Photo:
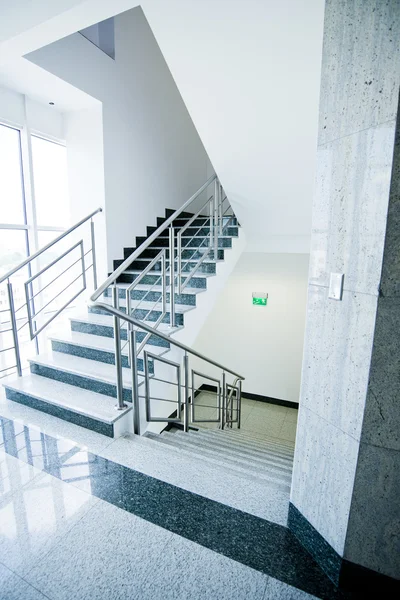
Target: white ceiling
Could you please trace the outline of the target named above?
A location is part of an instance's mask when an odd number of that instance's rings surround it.
[[[303,3],[296,0],[143,0],[141,4],[205,147],[255,251],[308,252],[316,146],[324,0],[308,0],[306,11]],[[0,82],[25,92],[44,102],[57,101],[59,110],[72,110],[90,105],[90,98],[36,67],[20,57],[31,51],[137,5],[134,0],[39,0],[20,0],[14,3],[0,2]]]

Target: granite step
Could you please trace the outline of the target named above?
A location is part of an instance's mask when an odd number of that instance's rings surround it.
[[[10,400],[30,407],[83,427],[110,437],[120,436],[120,427],[125,425],[121,421],[132,409],[131,405],[120,411],[115,410],[115,400],[108,396],[84,389],[80,389],[71,385],[34,374],[27,374],[22,377],[8,378],[3,382],[6,392],[6,397]]]

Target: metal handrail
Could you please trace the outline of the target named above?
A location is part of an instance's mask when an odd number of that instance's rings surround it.
[[[137,248],[131,254],[95,291],[90,298],[90,302],[95,302],[104,291],[114,283],[117,279],[131,264],[135,260],[142,254],[142,252],[150,246],[152,242],[156,240],[162,232],[166,230],[173,222],[210,184],[216,180],[216,175],[212,175],[198,191],[194,194],[161,225]]]
[[[124,320],[140,329],[157,336],[172,345],[207,362],[215,367],[232,375],[239,379],[244,381],[245,377],[209,358],[197,351],[170,337],[134,318],[119,310],[112,306],[112,305],[100,302],[96,302],[95,306],[109,312],[114,316]]]
[[[51,247],[57,243],[72,232],[90,219],[96,214],[104,210],[100,207],[94,211],[64,232],[59,236],[50,242],[45,246],[32,255],[29,256],[23,261],[0,278],[0,284],[4,281],[8,279],[15,273],[22,268],[37,258]]]

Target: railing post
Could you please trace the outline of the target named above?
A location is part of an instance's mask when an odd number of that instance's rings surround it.
[[[7,285],[8,299],[9,301],[10,317],[13,339],[15,352],[16,364],[18,376],[22,377],[22,370],[20,353],[18,335],[18,331],[16,319],[13,292],[12,284],[8,279]]]
[[[214,200],[214,260],[217,261],[218,255],[218,214],[219,192],[219,183],[218,179],[215,179]]]
[[[134,417],[134,432],[136,435],[140,435],[140,414],[139,399],[138,376],[137,366],[136,345],[136,330],[129,330],[129,341],[131,361],[132,389],[133,419]]]
[[[117,399],[116,410],[122,410],[127,407],[123,400],[123,386],[122,365],[121,342],[119,318],[114,315],[113,320],[114,330],[115,352],[116,377]],[[113,304],[114,308],[118,310],[119,306],[118,289],[116,282],[112,288]]]
[[[166,266],[166,254],[165,249],[164,251],[161,258],[162,280],[162,311],[165,316],[166,310],[166,305],[167,287]]]
[[[226,401],[226,376],[225,372],[223,372],[222,377],[222,403],[220,419],[220,426],[221,430],[223,430],[225,426],[225,421]]]
[[[239,388],[238,395],[238,417],[237,428],[240,429],[241,423],[241,405],[242,385],[242,380],[239,380],[238,387]]]
[[[94,289],[96,290],[98,286],[97,279],[97,269],[96,258],[95,237],[95,227],[94,222],[92,217],[91,220],[90,224],[91,230],[91,243],[92,255],[93,273],[93,277]]]
[[[184,432],[188,432],[189,428],[189,359],[188,354],[189,353],[185,352],[184,359],[184,366],[185,388],[184,411]],[[195,390],[192,390],[193,395]]]
[[[171,328],[175,327],[175,260],[174,229],[171,224],[169,231],[169,252],[170,274],[170,326]]]
[[[223,189],[221,183],[219,186],[219,194],[220,192],[219,199],[219,230],[221,237],[223,233]]]

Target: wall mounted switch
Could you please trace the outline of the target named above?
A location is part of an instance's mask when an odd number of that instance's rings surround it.
[[[343,290],[344,278],[344,274],[340,273],[330,273],[329,294],[329,298],[336,300],[342,300]]]

